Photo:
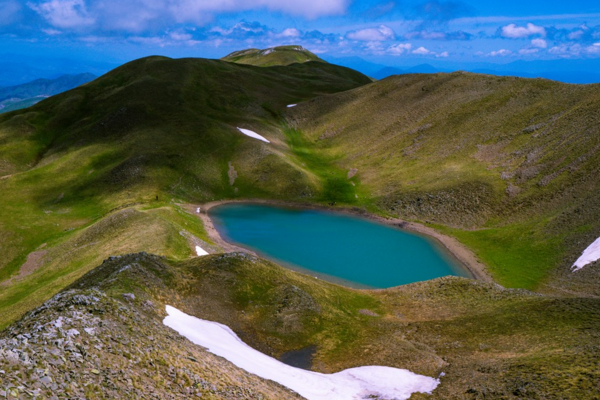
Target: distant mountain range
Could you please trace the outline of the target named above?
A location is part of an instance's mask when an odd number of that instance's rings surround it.
[[[118,66],[119,63],[102,62],[77,59],[37,56],[36,57],[9,53],[7,54],[0,54],[0,87],[20,85],[34,80],[43,78],[48,79],[55,79],[65,75],[75,75],[84,73],[88,73],[99,76]]]
[[[20,85],[5,87],[0,87],[0,113],[16,110],[28,107],[50,96],[61,93],[79,86],[96,78],[95,75],[88,73],[73,75],[64,75],[55,79],[39,79]]]
[[[359,57],[350,57],[338,58],[326,57],[327,61],[340,65],[355,69],[375,79],[383,79],[389,76],[412,73],[427,73],[452,72],[461,70],[469,72],[501,76],[511,76],[529,78],[543,78],[567,83],[578,84],[600,83],[600,67],[600,60],[550,60],[528,61],[517,61],[505,64],[483,63],[475,63],[467,65],[449,62],[445,62],[439,66],[423,63],[412,66],[391,66],[367,61]]]
[[[571,265],[600,235],[600,85],[571,85],[540,79],[501,77],[463,72],[402,75],[376,81],[350,68],[318,61],[298,47],[273,52],[255,49],[234,53],[232,61],[196,58],[147,57],[123,65],[82,86],[51,97],[29,108],[0,116],[0,397],[125,398],[297,399],[295,393],[210,354],[163,324],[167,304],[189,315],[228,326],[247,344],[273,357],[310,351],[311,371],[330,372],[361,366],[401,368],[439,380],[439,386],[426,399],[593,399],[600,384],[600,260],[574,273]],[[215,201],[248,199],[401,218],[394,223],[406,229],[420,222],[455,243],[457,254],[467,255],[494,283],[458,277],[445,277],[382,290],[352,289],[288,269],[243,251],[234,251],[211,235],[206,205]],[[38,81],[6,90],[5,96],[36,96],[66,87]],[[406,72],[433,72],[445,64],[431,63],[397,69]],[[374,76],[386,66],[355,59]],[[531,65],[508,64],[503,71],[531,72]],[[538,65],[540,71],[565,71],[562,63]],[[362,246],[374,258],[362,268],[369,275],[378,249]],[[406,259],[400,243],[381,243],[398,249],[398,265]],[[240,128],[266,138],[268,143],[245,134]],[[589,63],[571,68],[589,71]],[[323,249],[336,251],[327,239]],[[418,257],[426,265],[427,253]]]

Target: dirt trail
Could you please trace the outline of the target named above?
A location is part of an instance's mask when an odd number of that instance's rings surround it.
[[[49,252],[46,250],[36,250],[36,251],[29,253],[26,260],[24,264],[21,265],[18,275],[14,276],[6,281],[0,283],[0,286],[6,286],[10,284],[15,280],[19,280],[31,274],[43,265],[43,257]],[[45,247],[47,243],[45,243],[38,248],[39,249]]]

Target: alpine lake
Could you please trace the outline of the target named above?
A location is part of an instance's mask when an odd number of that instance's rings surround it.
[[[425,236],[349,214],[319,210],[246,203],[228,203],[209,209],[209,216],[223,239],[255,252],[284,266],[317,278],[356,288],[387,288],[450,275],[466,277],[472,276],[439,242]]]

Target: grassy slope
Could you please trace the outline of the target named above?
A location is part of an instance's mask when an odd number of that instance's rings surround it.
[[[218,198],[242,197],[293,198],[321,197],[322,185],[320,179],[300,165],[285,144],[286,138],[279,128],[280,115],[287,104],[326,93],[349,89],[369,81],[367,77],[348,69],[322,63],[307,63],[284,67],[259,68],[212,60],[190,59],[176,60],[154,57],[136,61],[119,68],[89,84],[46,100],[27,110],[6,114],[0,117],[0,234],[0,281],[4,281],[0,297],[3,325],[52,294],[107,256],[124,252],[147,250],[179,259],[190,256],[188,239],[181,235],[181,212],[171,199],[200,202]],[[36,250],[43,253],[36,273],[23,277],[17,276],[28,255]],[[254,129],[273,140],[269,146],[237,132],[236,126]],[[206,241],[199,220],[186,219],[187,230]],[[239,173],[234,185],[230,185],[227,173],[229,161]],[[109,221],[115,214],[126,223],[114,232]],[[59,256],[52,253],[61,246],[70,250]],[[98,237],[84,234],[89,230],[97,232]],[[80,235],[86,239],[77,245]]]
[[[564,299],[541,296],[525,291],[504,289],[494,285],[461,278],[443,278],[386,290],[369,292],[348,289],[293,272],[261,259],[241,254],[209,256],[175,263],[149,256],[135,255],[107,262],[83,278],[74,288],[97,287],[119,300],[122,293],[134,292],[140,304],[150,298],[159,310],[163,304],[171,304],[193,315],[227,324],[252,346],[277,357],[285,351],[317,345],[314,368],[325,373],[362,365],[385,365],[398,367],[433,376],[445,373],[441,386],[434,392],[433,398],[447,399],[494,398],[590,398],[599,382],[597,336],[600,323],[598,299]],[[132,266],[115,280],[113,274],[125,265]]]
[[[133,62],[81,88],[47,100],[27,110],[0,116],[0,192],[0,263],[2,327],[73,281],[107,256],[143,250],[170,257],[158,270],[129,269],[115,281],[105,281],[106,275],[134,262],[147,267],[144,254],[111,261],[82,280],[84,286],[97,286],[120,299],[123,292],[135,292],[138,303],[149,298],[159,305],[169,302],[192,314],[229,324],[258,349],[273,354],[317,344],[316,370],[331,371],[369,363],[402,367],[433,376],[446,372],[437,398],[511,398],[589,398],[597,384],[598,303],[594,298],[557,299],[461,279],[443,279],[377,292],[357,292],[297,274],[260,259],[236,255],[212,256],[189,260],[191,239],[211,246],[198,220],[185,214],[172,199],[200,202],[217,198],[256,197],[355,204],[426,221],[454,235],[478,251],[500,280],[513,286],[538,286],[551,264],[596,234],[595,126],[595,87],[457,74],[397,77],[336,95],[330,94],[360,86],[370,80],[349,70],[321,63],[294,64],[287,67],[258,68],[210,60],[172,60],[154,57]],[[17,277],[23,263],[34,250],[42,261],[28,276]],[[247,127],[269,137],[271,145],[241,136],[234,126]],[[594,273],[591,267],[575,277],[590,278],[588,293],[594,293]],[[238,176],[231,186],[228,174],[230,161]],[[520,188],[520,193],[506,194],[507,182]],[[347,171],[358,167],[358,175],[348,180]],[[291,110],[284,106],[297,101],[301,105]],[[568,289],[573,280],[561,282]]]
[[[326,62],[311,52],[299,46],[280,46],[263,50],[257,49],[249,49],[234,52],[222,58],[223,61],[266,67],[273,66],[289,65],[295,63],[302,63],[310,61]]]
[[[563,285],[581,289],[581,279],[568,276],[568,268],[582,250],[600,235],[600,183],[597,178],[600,161],[600,139],[597,109],[600,105],[600,87],[596,85],[569,85],[549,81],[459,73],[448,74],[395,76],[348,92],[318,98],[288,110],[288,122],[302,132],[314,151],[338,157],[336,165],[343,169],[358,168],[357,177],[379,206],[387,212],[409,219],[421,220],[455,236],[474,250],[489,267],[499,283],[512,287],[537,288],[558,266]],[[593,284],[581,290],[594,293]]]

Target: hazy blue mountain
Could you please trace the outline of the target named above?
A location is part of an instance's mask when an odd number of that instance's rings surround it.
[[[342,57],[340,58],[323,56],[322,58],[329,62],[334,64],[343,66],[354,69],[366,75],[373,77],[373,75],[383,68],[386,68],[387,66],[383,64],[374,63],[355,56],[353,57]]]
[[[50,96],[75,88],[96,78],[95,75],[88,73],[73,75],[64,75],[55,79],[38,79],[24,84],[6,87],[0,87],[0,113],[11,111],[28,107]]]
[[[426,73],[451,72],[459,70],[501,76],[513,76],[529,78],[543,78],[568,83],[579,84],[600,83],[600,66],[600,59],[576,60],[545,60],[525,61],[521,60],[503,64],[486,62],[472,63],[467,64],[448,61],[433,60],[423,63],[423,59],[411,60],[420,64],[408,65],[406,59],[399,60],[403,65],[389,65],[371,62],[358,57],[350,57],[338,58],[328,57],[327,61],[357,70],[375,79],[382,79],[389,76],[411,73]],[[392,59],[387,61],[391,63]]]
[[[43,78],[48,79],[55,79],[67,74],[72,75],[88,73],[100,76],[119,65],[116,63],[91,61],[80,59],[76,59],[45,57],[37,57],[15,54],[0,54],[0,87],[7,86],[14,86],[30,82],[34,80]]]

